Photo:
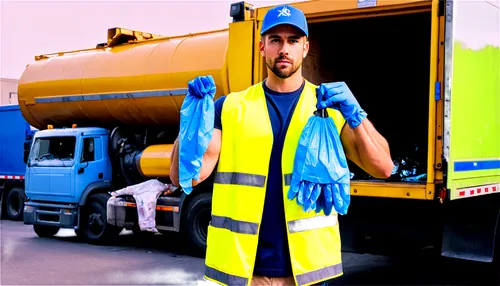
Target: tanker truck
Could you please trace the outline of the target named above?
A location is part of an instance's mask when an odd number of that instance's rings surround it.
[[[30,156],[27,161],[26,186],[26,199],[24,211],[24,223],[32,226],[39,237],[50,237],[56,234],[60,228],[73,228],[77,235],[92,243],[111,242],[123,228],[138,231],[136,206],[132,196],[125,196],[121,205],[127,216],[113,225],[108,223],[107,204],[112,191],[137,184],[153,178],[169,184],[170,154],[179,129],[179,110],[187,90],[187,82],[199,75],[211,74],[217,85],[216,97],[228,92],[226,51],[227,47],[227,30],[165,38],[158,35],[118,28],[108,30],[108,43],[99,44],[93,49],[37,56],[34,63],[28,65],[20,80],[19,89],[19,102],[22,113],[28,122],[40,130],[33,139]],[[172,196],[162,196],[158,199],[156,209],[157,229],[161,232],[183,230],[195,249],[203,248],[210,215],[210,185],[208,182],[196,188],[189,197],[177,192]]]
[[[415,250],[433,249],[444,256],[471,260],[491,262],[496,253],[500,203],[499,72],[499,17],[497,8],[482,1],[394,0],[389,1],[348,0],[344,1],[307,1],[290,4],[303,10],[308,20],[310,50],[302,64],[304,78],[315,84],[338,81],[345,81],[376,128],[387,139],[396,167],[387,180],[375,179],[351,164],[351,202],[348,214],[339,218],[343,250],[373,253],[400,254]],[[23,115],[30,124],[39,129],[34,138],[27,166],[24,220],[41,236],[51,236],[61,227],[71,228],[90,241],[104,241],[124,228],[133,230],[138,225],[134,198],[124,196],[107,210],[111,191],[153,179],[169,183],[170,152],[179,130],[179,111],[187,91],[188,82],[197,76],[212,75],[216,85],[214,100],[262,81],[266,76],[266,63],[259,51],[260,27],[268,7],[254,8],[251,4],[239,2],[231,5],[229,13],[233,19],[226,29],[176,36],[164,36],[119,28],[109,28],[106,41],[88,49],[35,56],[34,62],[27,66],[19,82],[19,105]],[[211,207],[213,175],[188,195],[181,191],[161,195],[157,200],[156,221],[159,232],[182,232],[193,248],[204,254]]]

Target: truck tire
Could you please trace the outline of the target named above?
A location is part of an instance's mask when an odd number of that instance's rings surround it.
[[[192,199],[189,203],[186,208],[183,208],[183,222],[181,228],[183,236],[189,243],[191,251],[195,256],[204,257],[206,252],[206,245],[208,226],[211,219],[211,211],[212,193],[201,193]]]
[[[53,237],[56,233],[57,234],[60,228],[58,227],[42,225],[33,225],[34,232],[40,237],[45,238]]]
[[[74,230],[76,235],[78,239],[84,240],[86,239],[85,237],[85,233],[83,228],[81,227],[78,229],[76,229]]]
[[[81,232],[88,243],[95,244],[106,244],[111,242],[118,236],[122,229],[107,223],[106,205],[110,196],[104,193],[99,193],[91,196],[87,202],[86,206],[82,210]]]
[[[7,217],[11,220],[22,220],[23,214],[24,202],[26,197],[23,189],[18,187],[14,187],[8,192],[6,200],[6,205],[5,203]]]

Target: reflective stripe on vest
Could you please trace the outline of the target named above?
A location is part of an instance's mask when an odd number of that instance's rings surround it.
[[[285,174],[284,177],[284,182],[285,186],[290,186],[292,177],[292,175],[290,172],[289,174]]]
[[[227,229],[233,232],[245,234],[257,234],[259,225],[256,223],[242,221],[231,219],[231,218],[214,215],[212,215],[211,222],[211,226],[215,227]]]
[[[205,274],[207,278],[218,281],[226,285],[247,285],[249,281],[248,282],[248,278],[241,277],[233,275],[228,274],[217,270],[211,267],[207,266],[205,266]]]
[[[264,187],[265,185],[265,181],[266,177],[264,176],[244,173],[230,172],[219,172],[215,174],[214,183],[225,184],[245,185],[247,186]]]
[[[320,281],[328,278],[331,277],[337,276],[342,273],[342,263],[341,263],[330,266],[328,266],[324,268],[306,273],[305,274],[301,274],[296,276],[296,279],[299,285],[301,285],[313,283],[316,281]]]
[[[333,226],[337,225],[338,219],[336,214],[333,214],[329,216],[317,216],[306,218],[290,221],[288,223],[289,232],[294,233],[311,230],[316,229]]]
[[[208,228],[205,277],[212,281],[227,285],[249,285],[252,278],[257,250],[260,226],[265,198],[270,156],[274,140],[271,123],[269,119],[264,92],[261,84],[257,84],[243,91],[230,94],[226,98],[221,116],[223,128],[220,157],[214,180],[212,199],[212,220]],[[287,199],[296,148],[303,129],[315,109],[316,101],[315,86],[307,82],[291,118],[283,145],[282,160],[283,196],[288,242],[293,273],[296,283],[303,285],[313,284],[342,275],[341,250],[337,216],[334,212],[329,216],[312,212],[304,212],[295,200],[291,201]],[[329,110],[329,116],[333,118],[339,131],[344,122],[341,114],[335,110]]]

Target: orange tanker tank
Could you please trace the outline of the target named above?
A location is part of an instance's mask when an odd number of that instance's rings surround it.
[[[70,125],[112,127],[119,125],[179,125],[179,111],[186,93],[188,82],[197,76],[211,74],[215,80],[217,91],[215,98],[228,92],[227,66],[226,57],[228,42],[228,30],[223,30],[173,37],[165,37],[118,28],[108,29],[108,42],[92,49],[46,55],[36,57],[36,61],[28,66],[19,81],[18,94],[20,108],[27,121],[36,128],[43,129],[49,124],[59,127]]]

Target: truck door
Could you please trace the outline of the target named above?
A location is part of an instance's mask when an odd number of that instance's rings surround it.
[[[74,158],[76,143],[76,136],[62,136],[60,137],[56,137],[50,138],[51,152],[50,151],[51,157],[48,158],[51,160],[46,163],[50,170],[50,195],[53,196],[55,201],[70,202],[74,202],[73,174],[75,158]]]
[[[28,162],[28,168],[27,195],[34,200],[45,200],[70,202],[73,195],[72,174],[74,167],[74,155],[76,140],[75,136],[52,136],[48,137],[40,137],[36,139],[30,154]]]
[[[107,175],[105,177],[105,169],[102,164],[106,162],[103,155],[102,141],[101,137],[95,136],[97,137],[86,137],[82,138],[81,150],[79,167],[77,169],[76,182],[76,196],[79,198],[87,186],[94,182],[99,181],[105,179],[109,179]]]
[[[448,164],[447,183],[451,200],[500,192],[499,186],[500,178],[500,56],[500,24],[498,2],[492,1],[446,1],[445,48],[445,79],[444,93],[445,107],[444,158]]]

